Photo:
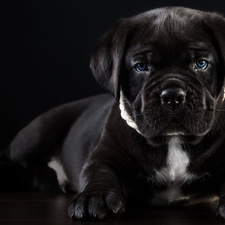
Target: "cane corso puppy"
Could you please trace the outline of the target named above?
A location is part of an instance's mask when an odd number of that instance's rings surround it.
[[[63,190],[72,190],[77,194],[69,207],[69,215],[76,219],[101,219],[124,212],[125,206],[154,205],[171,205],[190,202],[202,198],[219,197],[218,214],[225,218],[225,103],[224,98],[225,54],[225,20],[221,15],[179,7],[167,7],[149,11],[131,18],[120,20],[111,31],[106,34],[94,52],[90,65],[94,75],[99,83],[111,93],[104,94],[60,106],[49,111],[40,116],[19,132],[1,158],[20,166],[16,182],[12,185],[26,189],[30,188],[44,190],[56,187],[56,181]]]

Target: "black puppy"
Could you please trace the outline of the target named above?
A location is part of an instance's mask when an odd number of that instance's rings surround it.
[[[55,187],[55,174],[52,169],[56,171],[58,182],[63,189],[69,188],[77,193],[76,197],[69,208],[69,215],[73,218],[82,219],[93,218],[102,219],[107,216],[121,213],[125,209],[125,204],[168,205],[183,202],[192,201],[197,198],[218,195],[220,200],[219,214],[225,218],[225,106],[224,97],[225,53],[225,21],[223,17],[215,13],[209,13],[178,7],[168,7],[150,11],[128,19],[121,20],[103,39],[95,51],[91,63],[91,68],[98,82],[112,93],[115,98],[108,94],[93,97],[58,107],[40,116],[21,131],[12,142],[5,154],[10,162],[20,163],[21,167],[18,185],[22,188],[50,189]],[[45,178],[40,172],[44,168],[49,172],[44,172]]]

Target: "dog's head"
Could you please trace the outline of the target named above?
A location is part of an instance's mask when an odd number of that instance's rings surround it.
[[[167,7],[159,9],[152,10],[129,19],[123,19],[105,36],[97,48],[91,62],[91,67],[96,78],[100,84],[111,92],[120,103],[121,114],[130,126],[134,128],[153,144],[162,143],[171,135],[182,135],[188,142],[197,143],[212,129],[218,116],[217,109],[223,106],[225,62],[225,21],[223,17],[215,13],[210,13],[179,7]]]

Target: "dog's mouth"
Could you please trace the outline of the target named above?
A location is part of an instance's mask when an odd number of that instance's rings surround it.
[[[176,116],[172,114],[166,121],[160,122],[157,123],[157,117],[149,119],[151,117],[147,116],[141,115],[143,116],[138,115],[134,121],[123,107],[120,104],[121,113],[121,117],[126,121],[128,125],[134,129],[139,133],[146,138],[147,141],[151,144],[157,145],[161,145],[166,144],[169,139],[173,136],[178,136],[187,142],[195,144],[202,140],[204,136],[209,130],[209,123],[199,123],[199,119],[195,120],[191,120],[191,118],[186,117],[183,118],[184,120],[179,121]],[[201,113],[195,117],[200,118],[202,113]],[[210,119],[212,114],[212,113],[208,112]]]
[[[163,145],[167,143],[169,139],[173,136],[178,136],[182,138],[186,143],[196,144],[201,141],[204,136],[210,129],[212,121],[213,121],[212,116],[212,112],[208,112],[208,121],[207,123],[201,119],[200,119],[204,113],[200,113],[194,117],[189,118],[188,116],[183,116],[183,120],[179,121],[176,117],[172,116],[165,121],[161,122],[157,122],[157,117],[149,119],[149,116],[137,116],[135,122],[126,111],[121,110],[121,114],[122,118],[126,121],[128,125],[134,129],[143,136],[144,136],[149,144],[158,145]]]
[[[177,122],[175,118],[173,118],[169,123],[168,121],[168,125],[165,126],[156,136],[160,135],[165,136],[188,136],[190,135],[201,136],[205,134],[205,131],[200,133],[197,133],[193,134],[193,131],[192,131],[186,127],[186,126],[181,123]]]
[[[171,119],[171,120],[154,127],[155,128],[148,131],[145,129],[141,129],[140,133],[144,136],[145,136],[149,143],[156,145],[161,145],[167,143],[168,140],[173,136],[178,136],[182,138],[185,142],[193,144],[196,144],[201,141],[204,136],[209,132],[211,122],[206,123],[201,121],[202,120],[194,120],[190,118],[183,118],[185,119],[181,122],[177,122],[175,119]],[[152,128],[152,122],[153,124],[152,120],[148,126]]]
[[[180,84],[180,87],[166,87],[163,91],[158,91],[158,89],[145,91],[143,95],[142,92],[136,99],[135,104],[130,104],[127,100],[126,102],[122,92],[121,93],[120,105],[121,115],[124,120],[126,120],[127,124],[147,139],[154,143],[159,139],[159,143],[164,144],[160,139],[167,139],[172,136],[180,136],[193,143],[195,143],[205,136],[209,131],[214,120],[214,102],[212,97],[206,92],[202,93],[204,89],[199,88],[195,88],[195,92],[191,89],[182,89]],[[179,84],[177,80],[172,80],[169,84],[176,81],[177,86]]]
[[[148,140],[152,144],[164,144],[172,136],[179,136],[187,142],[196,144],[209,132],[214,119],[213,112],[206,110],[202,110],[197,112],[189,111],[187,107],[183,107],[175,114],[166,112],[162,110],[154,114],[146,114],[142,116],[138,115],[135,118],[136,130]]]

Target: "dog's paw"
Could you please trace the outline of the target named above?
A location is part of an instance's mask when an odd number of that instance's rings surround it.
[[[109,216],[112,216],[120,214],[124,211],[124,203],[123,198],[114,192],[110,191],[103,190],[99,190],[97,191],[83,192],[78,195],[73,201],[68,210],[70,218],[71,217],[74,219],[82,220],[89,219],[93,219],[100,220],[104,219]]]

